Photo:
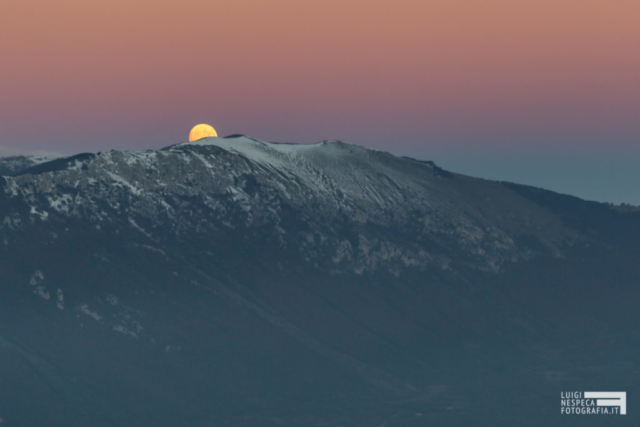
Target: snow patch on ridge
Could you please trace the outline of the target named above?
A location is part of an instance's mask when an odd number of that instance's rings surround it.
[[[121,187],[128,188],[134,195],[138,196],[142,194],[142,190],[138,187],[132,184],[128,181],[126,180],[122,177],[116,174],[106,170],[106,174],[117,184],[115,185],[120,185]]]
[[[78,311],[90,317],[99,322],[102,322],[103,318],[103,317],[96,312],[89,309],[88,305],[89,304],[83,303],[78,306]]]

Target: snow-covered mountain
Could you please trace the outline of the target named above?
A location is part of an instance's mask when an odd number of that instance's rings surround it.
[[[469,191],[475,180],[445,172],[430,162],[422,162],[335,141],[306,145],[268,143],[241,136],[230,138],[208,138],[195,143],[178,144],[159,151],[108,152],[100,155],[84,154],[41,164],[5,179],[5,196],[15,207],[4,212],[6,222],[50,223],[87,220],[96,228],[119,226],[138,232],[161,247],[167,236],[180,235],[182,229],[211,234],[257,230],[268,232],[281,246],[294,245],[311,261],[327,263],[331,266],[349,265],[349,270],[358,273],[381,268],[398,273],[407,266],[451,268],[452,259],[444,254],[429,249],[428,244],[453,245],[463,253],[456,261],[484,270],[499,270],[502,263],[529,256],[529,249],[518,248],[513,239],[525,231],[536,236],[545,247],[559,255],[563,247],[578,237],[541,208],[520,200],[515,205],[509,197],[513,191],[497,183],[483,182],[478,191]],[[389,230],[385,238],[366,234],[371,227]],[[347,227],[354,238],[348,239],[341,227]],[[504,211],[505,196],[509,204],[508,216]]]
[[[639,320],[633,302],[637,296],[640,215],[529,187],[472,178],[442,170],[432,162],[403,158],[335,140],[308,145],[268,143],[240,135],[178,144],[159,150],[91,153],[41,161],[0,159],[0,257],[0,381],[13,387],[0,390],[0,417],[9,425],[256,425],[466,425],[493,412],[495,402],[477,397],[478,388],[487,387],[505,403],[519,377],[532,383],[531,399],[544,406],[540,390],[582,389],[581,374],[590,367],[564,356],[569,349],[601,358],[615,353],[615,360],[597,367],[612,380],[630,377],[617,369],[629,359],[629,326]],[[504,415],[511,425],[538,425],[558,409],[535,406],[527,424],[515,412]],[[27,411],[16,391],[35,395]],[[550,370],[562,371],[565,376],[549,377]]]

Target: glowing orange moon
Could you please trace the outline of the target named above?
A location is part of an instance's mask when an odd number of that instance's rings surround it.
[[[189,142],[197,141],[197,140],[208,137],[218,137],[217,133],[213,127],[209,125],[205,124],[199,124],[194,126],[190,132],[189,137]]]

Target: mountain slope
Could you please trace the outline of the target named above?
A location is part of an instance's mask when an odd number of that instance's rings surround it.
[[[7,425],[381,425],[424,425],[429,422],[458,426],[494,418],[486,425],[511,425],[525,413],[533,426],[548,421],[558,409],[541,392],[584,388],[584,371],[623,390],[638,374],[620,370],[637,352],[628,342],[635,336],[639,244],[613,224],[640,230],[640,216],[540,190],[472,178],[444,171],[433,164],[330,140],[312,145],[274,144],[237,136],[179,144],[156,151],[85,154],[38,164],[0,179],[0,296],[3,303],[0,324],[1,379],[13,386],[0,394],[0,415]],[[526,396],[538,406],[496,416],[495,401],[479,396],[485,388],[514,407],[520,407],[512,391],[523,377],[532,385]]]

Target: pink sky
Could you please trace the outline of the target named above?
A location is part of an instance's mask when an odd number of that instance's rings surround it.
[[[640,3],[636,0],[393,0],[246,0],[224,1],[196,0],[113,0],[105,3],[76,0],[3,0],[0,4],[0,76],[0,146],[21,151],[44,150],[70,151],[161,147],[186,139],[191,125],[202,122],[212,124],[220,134],[243,133],[265,140],[307,142],[336,138],[395,152],[428,157],[433,153],[455,154],[482,150],[523,152],[538,147],[569,151],[583,147],[634,150],[640,134],[640,24]]]

